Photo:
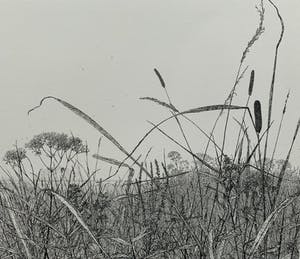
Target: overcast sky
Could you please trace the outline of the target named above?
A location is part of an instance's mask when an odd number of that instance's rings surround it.
[[[57,103],[50,100],[28,117],[26,112],[38,103],[42,97],[52,95],[68,101],[93,117],[129,150],[137,143],[149,127],[147,120],[157,122],[169,115],[168,111],[151,103],[138,100],[143,96],[151,96],[166,101],[163,90],[153,72],[154,67],[158,68],[165,79],[172,101],[181,110],[207,105],[223,103],[233,84],[239,61],[244,48],[255,32],[259,19],[255,6],[260,2],[251,0],[212,0],[208,1],[200,0],[147,0],[96,0],[41,0],[0,0],[0,69],[1,99],[0,103],[1,133],[0,140],[1,156],[17,141],[21,144],[27,141],[35,134],[45,131],[71,132],[88,141],[93,148],[99,136],[97,132],[80,119]],[[291,96],[277,156],[285,156],[299,116],[300,106],[300,18],[300,0],[277,0],[286,28],[284,39],[280,49],[275,90],[273,117],[275,121],[273,131],[272,144],[274,138],[286,94],[291,89]],[[280,25],[273,8],[265,1],[266,14],[265,23],[266,31],[252,49],[245,62],[249,69],[238,87],[235,104],[244,105],[246,101],[250,70],[255,68],[256,78],[251,106],[255,99],[262,101],[262,107],[266,112],[272,69],[274,48],[280,32]],[[185,123],[194,151],[203,152],[205,138]],[[155,145],[159,158],[168,141],[155,132],[141,150]],[[210,130],[217,113],[208,113],[191,117],[205,130]],[[120,159],[120,153],[107,142],[103,142],[102,154]],[[182,141],[175,124],[170,123],[165,129],[173,136]],[[292,161],[299,161],[300,147],[298,139],[295,145]],[[228,142],[232,144],[233,133]],[[240,118],[240,113],[235,113],[236,118]]]

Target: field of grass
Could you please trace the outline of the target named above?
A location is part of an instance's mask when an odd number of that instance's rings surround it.
[[[255,71],[248,72],[245,62],[249,51],[264,32],[264,3],[258,6],[259,22],[257,29],[242,54],[233,87],[224,103],[179,111],[172,102],[163,78],[158,69],[153,69],[166,96],[166,102],[150,97],[140,98],[160,106],[170,112],[170,116],[152,127],[137,143],[134,149],[129,151],[98,123],[82,111],[68,102],[52,96],[44,97],[38,106],[29,111],[29,114],[51,99],[77,115],[101,134],[124,154],[124,161],[102,156],[98,152],[92,153],[80,138],[56,132],[48,132],[37,135],[23,147],[17,147],[6,152],[1,170],[5,177],[0,183],[0,258],[29,258],[45,259],[50,258],[191,258],[228,259],[269,258],[287,259],[300,258],[300,207],[299,203],[300,187],[299,169],[291,167],[289,160],[299,130],[300,119],[296,125],[289,150],[283,160],[274,159],[283,122],[287,109],[288,94],[282,110],[281,120],[277,130],[272,127],[272,111],[278,53],[284,32],[284,25],[279,11],[272,1],[267,0],[276,12],[281,24],[281,30],[275,50],[268,104],[267,118],[263,120],[260,101],[250,99],[255,88]],[[137,158],[135,152],[153,131],[158,131],[191,158],[186,161],[178,151],[170,151],[161,159],[150,160],[147,153]],[[194,153],[188,140],[188,132],[182,126],[183,120],[188,122],[208,141],[204,153]],[[205,132],[189,115],[213,111],[219,113],[210,133]],[[236,87],[245,77],[249,78],[248,96],[245,105],[233,105]],[[163,130],[162,126],[172,120],[176,122],[185,143],[180,143]],[[222,142],[215,141],[215,131],[221,117],[225,118]],[[109,164],[111,168],[108,178],[99,178],[98,173],[104,163]],[[228,126],[232,121],[236,122],[238,134],[234,138],[229,133]],[[228,141],[235,143],[236,148],[232,154],[225,154],[225,148]],[[126,180],[111,181],[121,171],[126,173]],[[238,110],[243,112],[239,120],[231,114]],[[207,155],[211,148],[215,152],[214,156]],[[89,163],[91,154],[96,164]]]
[[[124,181],[109,182],[95,179],[94,175],[99,169],[96,165],[92,170],[87,161],[88,149],[80,139],[61,134],[51,132],[37,135],[26,145],[26,149],[20,148],[6,152],[5,160],[10,167],[10,172],[3,168],[9,177],[1,183],[1,235],[0,258],[263,258],[264,252],[271,258],[298,258],[299,207],[297,197],[300,190],[300,182],[299,173],[283,160],[273,160],[272,167],[268,159],[268,174],[253,165],[246,167],[244,162],[236,163],[226,155],[218,173],[204,166],[200,160],[204,159],[209,167],[218,168],[218,161],[204,154],[196,154],[196,163],[187,163],[177,151],[169,152],[167,162],[145,161],[137,174],[133,177],[134,170],[130,165],[124,164],[128,171],[128,178]],[[30,155],[29,151],[33,151],[43,166],[43,170],[36,170],[29,159]],[[122,164],[118,161],[95,155],[98,159],[113,164],[116,168]],[[277,186],[280,178],[278,172],[285,165],[285,175],[277,194]],[[143,170],[151,176],[143,177]]]

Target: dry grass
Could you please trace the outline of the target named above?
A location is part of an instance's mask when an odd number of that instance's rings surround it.
[[[284,33],[284,26],[278,8],[269,0],[281,22],[282,30],[275,51],[267,120],[264,128],[260,100],[254,101],[254,115],[249,107],[254,89],[255,71],[251,72],[246,105],[233,105],[235,90],[247,72],[245,64],[247,54],[264,31],[264,2],[258,7],[259,17],[258,27],[242,54],[233,88],[223,104],[219,104],[179,111],[171,100],[165,81],[158,70],[153,69],[166,95],[167,101],[162,101],[157,98],[145,97],[140,99],[151,101],[168,110],[171,115],[158,123],[150,122],[153,127],[137,143],[131,151],[126,150],[115,138],[98,123],[80,109],[62,99],[51,96],[43,98],[38,106],[28,112],[34,111],[50,98],[77,115],[94,128],[124,154],[123,162],[94,153],[95,165],[93,169],[89,165],[90,152],[79,138],[52,132],[39,134],[23,147],[18,147],[7,152],[4,158],[6,165],[0,168],[8,177],[0,183],[0,258],[156,258],[208,258],[212,259],[231,258],[299,258],[300,208],[298,198],[300,191],[299,170],[290,167],[289,160],[300,125],[298,121],[288,153],[283,161],[274,159],[283,119],[287,109],[287,95],[278,131],[275,135],[275,145],[269,160],[267,153],[272,133],[271,120],[278,52]],[[191,157],[191,161],[184,160],[179,152],[169,152],[167,159],[150,161],[147,154],[135,158],[136,151],[152,133],[157,130]],[[187,133],[182,126],[182,120],[186,120],[207,139],[207,145],[203,153],[196,153],[192,150]],[[193,114],[219,112],[209,135],[188,116]],[[185,142],[181,144],[160,127],[174,118]],[[226,111],[223,138],[219,144],[215,139],[214,131]],[[110,164],[112,174],[105,180],[96,176],[103,163]],[[228,134],[228,125],[231,120],[237,122],[237,139]],[[121,170],[126,170],[128,180],[108,182]],[[236,147],[232,155],[224,153],[227,141],[234,141]],[[234,118],[232,114],[244,111],[240,119]],[[210,146],[215,152],[214,158],[207,154]]]

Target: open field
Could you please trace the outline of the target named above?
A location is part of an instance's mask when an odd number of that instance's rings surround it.
[[[224,103],[198,107],[181,112],[172,101],[163,77],[158,70],[153,70],[165,95],[165,101],[151,97],[140,98],[166,109],[171,115],[158,123],[151,123],[151,129],[137,142],[132,150],[128,150],[95,120],[71,103],[53,96],[44,97],[39,105],[28,111],[29,115],[50,100],[76,115],[93,128],[101,135],[97,152],[92,152],[80,138],[57,132],[45,132],[35,136],[22,147],[18,146],[6,152],[0,169],[5,177],[0,182],[0,258],[28,259],[67,258],[179,258],[239,259],[266,258],[291,259],[300,258],[300,202],[300,173],[298,168],[294,168],[289,162],[300,127],[300,119],[296,124],[287,154],[281,159],[275,159],[285,117],[288,110],[289,92],[282,107],[281,119],[277,128],[273,127],[272,112],[278,54],[285,30],[283,20],[276,6],[268,0],[282,27],[275,46],[269,95],[266,119],[262,115],[261,99],[252,100],[252,94],[255,89],[255,70],[248,71],[246,63],[247,55],[264,32],[265,7],[263,2],[257,7],[259,20],[255,32],[242,53],[233,86]],[[178,147],[182,151],[168,151],[163,158],[150,159],[147,153],[137,156],[136,151],[155,130]],[[207,143],[202,154],[194,151],[188,137],[188,130],[182,125],[187,121]],[[216,113],[217,117],[210,132],[206,132],[190,117],[201,113]],[[103,156],[100,151],[102,137],[123,153],[123,161]],[[248,95],[244,104],[234,104],[236,88],[242,80],[249,80]],[[184,140],[183,144],[168,134],[162,126],[174,120]],[[104,164],[110,166],[106,178],[98,174]],[[220,124],[223,129],[221,142],[216,140],[216,129]],[[231,154],[225,153],[228,142],[236,147]],[[230,126],[234,124],[237,134],[230,134]],[[123,180],[115,180],[122,172]],[[188,160],[183,157],[182,153],[188,156]],[[90,162],[92,156],[94,163]]]

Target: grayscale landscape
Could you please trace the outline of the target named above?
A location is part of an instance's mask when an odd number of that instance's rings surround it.
[[[251,259],[268,258],[289,259],[300,258],[300,175],[299,164],[300,90],[297,85],[300,81],[300,2],[295,0],[191,1],[102,0],[98,1],[67,0],[19,1],[0,1],[1,67],[2,98],[0,106],[1,125],[0,230],[0,258],[26,259],[83,259],[88,258],[173,259]]]

